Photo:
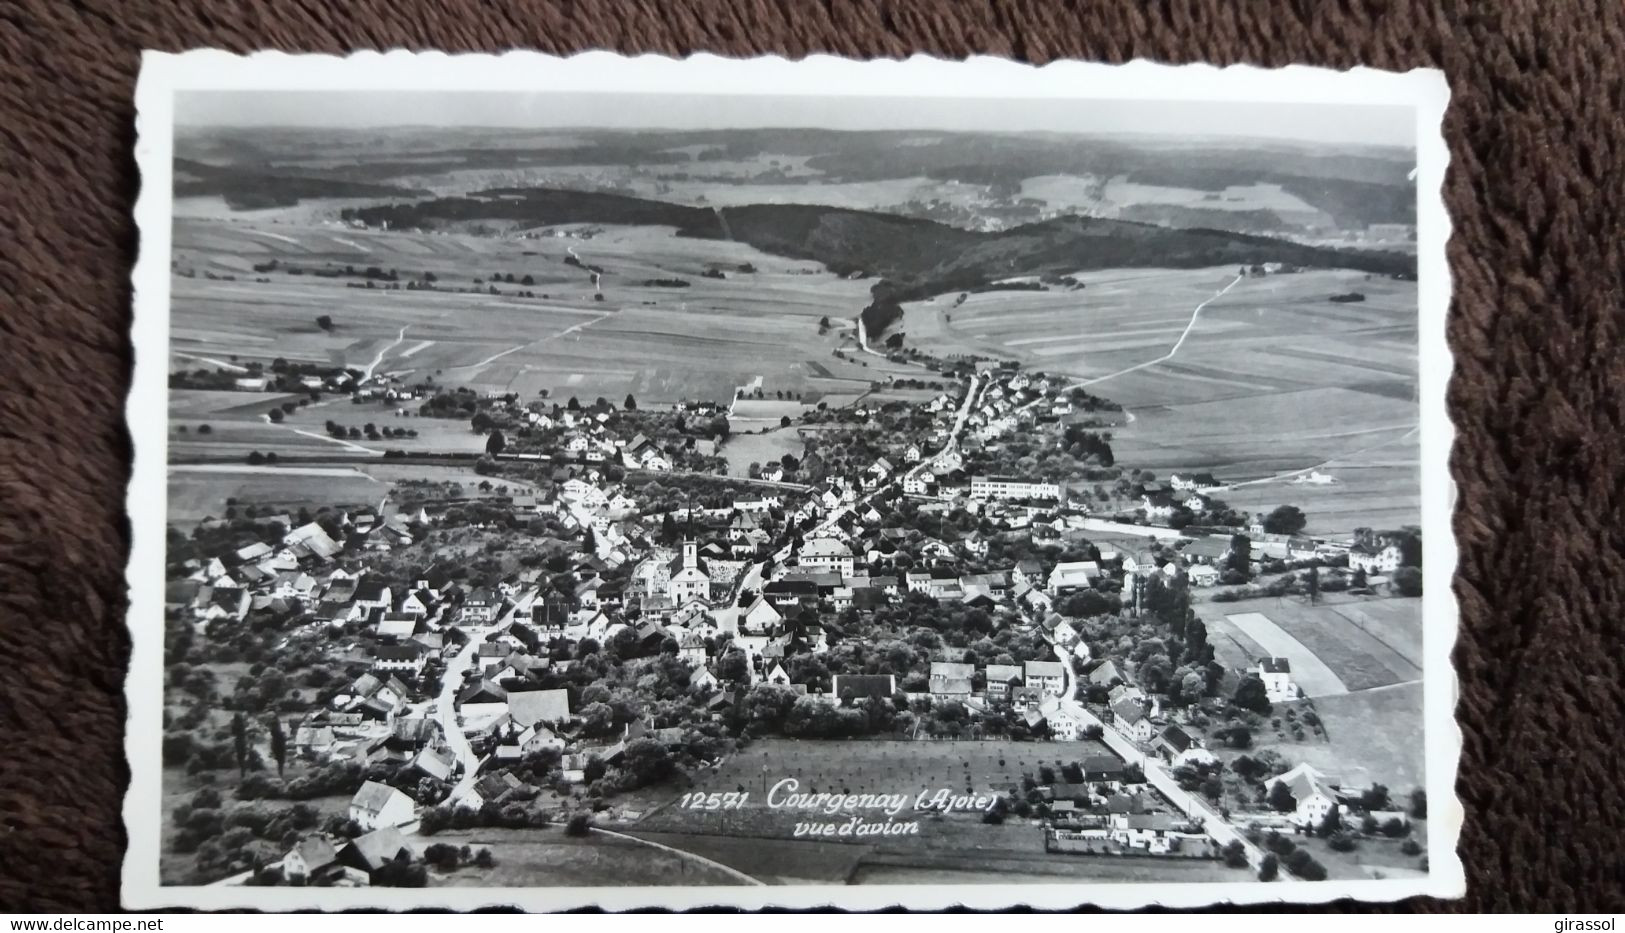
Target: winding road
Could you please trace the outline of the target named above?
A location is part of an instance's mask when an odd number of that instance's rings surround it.
[[[395,341],[380,349],[373,361],[364,368],[362,382],[372,378],[378,366],[380,366],[388,352],[404,342],[408,326],[402,326]]]

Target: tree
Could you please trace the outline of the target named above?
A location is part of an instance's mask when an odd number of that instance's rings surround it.
[[[506,441],[502,431],[496,430],[489,435],[486,445],[486,454],[493,456],[502,453],[506,446]]]
[[[330,315],[325,315],[316,316],[315,322],[319,328],[325,331],[331,331],[335,325]]]
[[[1308,570],[1306,578],[1306,592],[1309,598],[1311,605],[1317,604],[1320,596],[1320,580],[1318,567],[1311,566]]]
[[[628,411],[637,411],[637,404],[636,400],[632,394],[628,393],[623,402],[623,410]]]
[[[788,414],[780,417],[780,428],[789,428],[792,423]]]
[[[248,464],[257,465],[264,463],[264,455],[260,452],[256,450],[249,453],[246,459]]]
[[[1223,848],[1223,854],[1226,865],[1232,868],[1245,868],[1249,865],[1245,845],[1239,840],[1233,840]]]
[[[588,835],[592,826],[590,814],[584,813],[578,813],[571,816],[565,827],[565,833],[570,836],[579,837]]]
[[[284,412],[279,408],[274,408],[268,414],[269,420],[273,423],[282,423],[285,418]]]
[[[1305,526],[1307,522],[1306,518],[1302,511],[1295,506],[1287,505],[1281,505],[1276,508],[1265,517],[1263,524],[1265,531],[1271,534],[1292,535],[1299,533]]]
[[[1412,819],[1427,819],[1427,795],[1424,789],[1419,788],[1412,791],[1409,798],[1410,804],[1409,810]]]
[[[1284,781],[1276,781],[1271,786],[1267,801],[1271,808],[1279,812],[1291,812],[1297,809],[1297,801]]]
[[[196,432],[201,435],[207,435],[212,433],[212,426],[206,423],[205,424],[201,424],[197,427]]]
[[[231,724],[234,754],[240,775],[246,775],[249,751],[246,719],[243,713],[239,712],[234,714]]]
[[[287,750],[286,735],[280,717],[274,715],[271,720],[270,730],[270,746],[272,755],[277,764],[279,777],[284,773]]]
[[[1242,679],[1237,688],[1233,700],[1236,706],[1264,715],[1271,711],[1272,705],[1268,698],[1267,690],[1262,681],[1256,674],[1250,674]]]
[[[1395,570],[1392,577],[1393,587],[1399,595],[1409,597],[1420,597],[1423,592],[1423,581],[1422,572],[1418,567],[1402,566]]]
[[[1251,542],[1249,536],[1242,534],[1237,534],[1232,536],[1229,549],[1224,560],[1224,568],[1242,577],[1244,581],[1251,578]]]
[[[484,432],[490,430],[494,423],[488,413],[481,411],[474,414],[471,419],[471,429],[476,432]]]
[[[1270,853],[1265,855],[1261,861],[1257,878],[1262,882],[1269,882],[1275,880],[1279,871],[1279,861],[1276,855]]]
[[[581,407],[578,398],[572,395],[568,400],[566,406],[567,410],[574,412],[580,411]]]

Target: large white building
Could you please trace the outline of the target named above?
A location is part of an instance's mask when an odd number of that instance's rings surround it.
[[[833,538],[815,538],[805,543],[798,556],[801,567],[808,570],[837,572],[848,578],[853,574],[855,559],[850,547],[841,540]]]
[[[1058,500],[1060,496],[1059,484],[1039,481],[1030,481],[1008,476],[976,476],[971,479],[970,494],[973,498],[986,499],[1041,499]]]
[[[710,594],[710,579],[704,562],[698,555],[697,543],[692,540],[685,540],[682,545],[681,553],[668,564],[669,576],[667,586],[667,595],[675,605],[681,605],[692,599],[707,600]]]

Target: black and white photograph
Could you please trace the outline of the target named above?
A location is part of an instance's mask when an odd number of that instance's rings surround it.
[[[371,56],[332,58],[150,55],[141,90],[134,449],[127,900],[134,906],[264,907],[1105,906],[1457,896],[1451,503],[1444,333],[1443,84],[1435,73],[967,63]]]

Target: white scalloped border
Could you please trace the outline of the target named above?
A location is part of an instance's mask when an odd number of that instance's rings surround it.
[[[125,411],[134,447],[133,473],[125,504],[133,532],[127,572],[132,657],[125,690],[128,709],[126,751],[132,777],[122,812],[129,840],[122,871],[122,901],[128,909],[300,909],[520,907],[529,910],[739,907],[878,909],[900,906],[914,909],[1095,906],[1118,909],[1268,903],[1323,903],[1342,898],[1387,902],[1420,895],[1454,899],[1465,894],[1465,876],[1456,850],[1464,813],[1454,792],[1462,741],[1454,713],[1459,694],[1452,659],[1459,609],[1450,585],[1459,559],[1451,523],[1457,493],[1447,465],[1456,432],[1446,409],[1446,389],[1455,364],[1445,335],[1451,288],[1445,248],[1452,228],[1441,195],[1449,155],[1441,131],[1450,91],[1441,72],[1425,68],[1402,73],[1356,68],[1166,65],[1140,60],[1117,66],[1065,60],[1038,67],[983,55],[956,62],[926,56],[860,61],[834,57],[730,59],[704,53],[684,59],[593,51],[565,58],[521,50],[495,55],[397,51],[339,56],[197,50],[179,54],[145,52],[136,91],[139,255],[132,274],[134,313],[131,334],[136,367]],[[718,93],[743,94],[1222,101],[1407,105],[1416,110],[1422,495],[1424,536],[1424,684],[1430,873],[1426,878],[1365,881],[1010,885],[345,889],[160,886],[162,633],[166,507],[168,314],[174,93],[179,90],[586,90],[643,93]]]

